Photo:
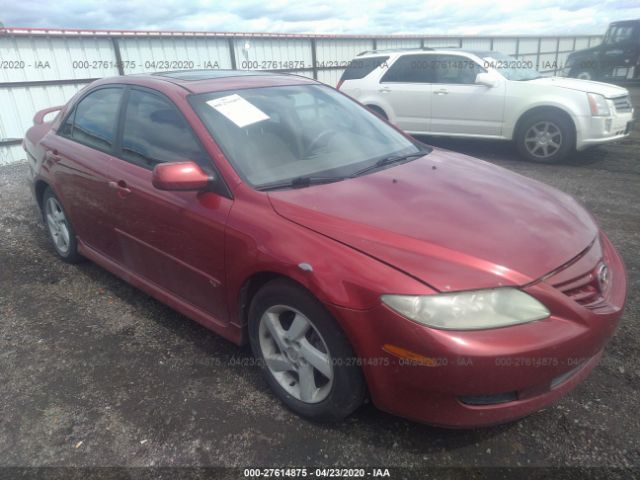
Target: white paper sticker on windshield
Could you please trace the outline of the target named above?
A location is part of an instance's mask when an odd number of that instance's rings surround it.
[[[232,94],[227,96],[208,101],[207,104],[214,108],[234,123],[241,128],[270,118],[270,117],[242,97],[236,94]]]

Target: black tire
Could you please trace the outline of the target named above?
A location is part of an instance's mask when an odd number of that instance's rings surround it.
[[[48,186],[43,194],[42,205],[42,212],[44,223],[56,253],[63,261],[73,264],[81,262],[84,258],[78,253],[77,246],[77,239],[73,228],[63,207],[61,202]],[[54,212],[60,216],[56,222],[48,217]],[[68,235],[68,241],[63,243],[67,246],[63,247],[61,242],[57,237],[60,236],[66,238]],[[66,229],[67,235],[61,233],[63,228]],[[55,227],[52,222],[56,224]]]
[[[548,164],[560,162],[568,157],[575,149],[575,132],[573,124],[564,116],[560,114],[551,112],[539,112],[526,116],[519,124],[515,137],[516,146],[521,156],[529,161]],[[545,146],[541,146],[535,141],[538,129],[543,129],[546,123],[548,126],[549,137],[560,146],[554,147],[551,143]]]
[[[385,120],[388,120],[388,117],[382,108],[379,107],[374,105],[368,105],[367,108]]]
[[[354,360],[355,356],[349,342],[337,323],[318,300],[309,292],[291,281],[284,279],[277,279],[268,283],[257,292],[252,301],[249,312],[249,335],[252,351],[263,369],[267,382],[277,397],[290,409],[300,415],[316,421],[337,421],[343,419],[354,411],[363,403],[365,394],[365,384],[361,370]],[[320,401],[313,403],[303,401],[286,390],[276,378],[267,364],[261,343],[267,341],[271,332],[264,333],[263,317],[267,312],[282,307],[291,308],[302,314],[315,330],[311,335],[319,334],[323,345],[326,345],[328,356],[331,360],[333,378],[325,390],[325,397]],[[285,375],[296,376],[292,371],[287,371]],[[303,383],[298,376],[300,392]],[[314,372],[314,388],[316,385],[316,372]],[[285,354],[278,349],[275,355]],[[268,355],[273,358],[274,352]],[[288,315],[288,311],[280,315]]]
[[[570,71],[569,76],[573,78],[588,80],[595,80],[595,73],[592,69],[580,67],[576,67]]]

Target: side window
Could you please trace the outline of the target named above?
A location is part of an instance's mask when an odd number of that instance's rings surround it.
[[[451,55],[437,55],[434,59],[435,76],[436,78],[435,83],[444,84],[474,84],[477,74],[486,71],[472,60],[466,57]]]
[[[195,138],[190,128],[174,104],[158,95],[132,89],[129,94],[124,119],[122,145],[122,159],[147,167],[152,167],[158,163],[188,160],[192,160],[202,164],[207,163],[207,156]]]
[[[625,25],[620,26],[612,27],[604,42],[607,44],[616,44],[627,43],[631,41],[633,37],[633,26]]]
[[[379,57],[357,58],[351,61],[349,65],[340,78],[340,82],[348,80],[359,79],[363,78],[370,74],[374,70],[385,63],[389,57],[384,55],[383,57]]]
[[[388,82],[405,83],[433,83],[434,79],[434,73],[433,62],[434,56],[430,55],[405,55],[396,60],[381,80],[382,83]]]
[[[63,125],[60,133],[86,145],[101,150],[110,150],[114,142],[117,120],[122,92],[122,88],[104,88],[95,91],[86,96],[78,103]]]

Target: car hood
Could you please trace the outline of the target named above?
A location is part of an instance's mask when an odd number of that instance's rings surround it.
[[[422,158],[367,175],[333,183],[297,189],[269,192],[269,198],[276,212],[287,219],[351,247],[406,273],[440,291],[451,291],[527,284],[556,269],[588,247],[597,234],[597,228],[591,216],[571,197],[543,184],[480,160],[435,148],[432,153]]]
[[[624,88],[614,85],[601,82],[563,77],[544,77],[529,81],[532,82],[530,83],[580,91],[597,93],[609,98],[617,97],[627,95],[628,91]]]
[[[598,45],[584,49],[572,52],[568,55],[567,60],[571,59],[572,60],[576,59],[579,57],[586,57],[592,55],[596,53],[601,49],[601,45]]]

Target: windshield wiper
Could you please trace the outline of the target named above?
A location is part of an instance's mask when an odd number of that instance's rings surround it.
[[[267,184],[257,188],[258,190],[263,191],[275,190],[285,188],[300,188],[318,184],[330,183],[342,180],[349,177],[339,176],[300,176],[289,180]]]
[[[431,150],[422,150],[410,154],[400,155],[394,155],[383,158],[374,163],[351,174],[348,178],[353,178],[389,165],[406,161],[415,158],[421,157],[431,152]]]

